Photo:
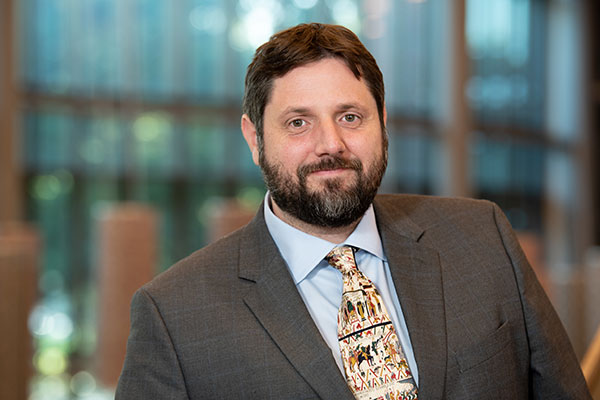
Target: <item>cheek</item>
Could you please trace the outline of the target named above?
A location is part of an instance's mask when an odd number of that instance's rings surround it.
[[[375,137],[369,140],[361,139],[348,144],[350,151],[363,162],[371,162],[382,157],[383,155],[383,139],[380,137]]]
[[[277,157],[279,162],[287,167],[295,169],[300,165],[310,162],[311,149],[310,145],[301,140],[287,140],[273,145],[273,152]]]
[[[298,148],[289,144],[277,143],[265,143],[264,152],[264,159],[272,165],[277,165],[283,170],[289,173],[295,173],[299,165],[302,164],[302,155],[298,153]]]

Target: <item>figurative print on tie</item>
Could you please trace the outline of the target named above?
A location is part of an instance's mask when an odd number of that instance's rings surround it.
[[[328,262],[343,274],[343,290],[342,299],[338,314],[338,336],[347,382],[357,399],[364,400],[370,399],[401,400],[417,399],[417,389],[399,341],[382,299],[372,282],[357,268],[354,256],[354,248],[347,246],[341,246],[333,249],[326,257]]]

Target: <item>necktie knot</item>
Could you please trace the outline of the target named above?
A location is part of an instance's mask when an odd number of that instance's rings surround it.
[[[348,274],[353,270],[357,269],[354,255],[355,251],[354,247],[348,246],[338,246],[333,249],[329,252],[325,258],[330,265],[337,269],[343,274]]]

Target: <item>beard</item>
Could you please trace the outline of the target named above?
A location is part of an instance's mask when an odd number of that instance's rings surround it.
[[[377,192],[387,166],[387,147],[384,140],[382,156],[366,172],[359,159],[347,160],[337,156],[329,156],[316,163],[298,166],[295,177],[283,171],[281,164],[272,164],[267,161],[262,153],[260,156],[260,165],[265,183],[273,200],[283,211],[300,220],[311,225],[329,228],[337,228],[347,226],[360,219],[364,214],[372,202]],[[307,187],[307,178],[310,173],[338,168],[347,168],[354,172],[355,176],[349,179],[333,178],[323,181],[320,188],[312,190]],[[347,180],[352,180],[348,186]]]

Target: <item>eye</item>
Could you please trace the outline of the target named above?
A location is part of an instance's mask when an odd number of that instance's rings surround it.
[[[343,117],[343,119],[345,122],[352,123],[356,122],[359,118],[357,115],[353,114],[345,114]]]
[[[290,126],[294,128],[298,128],[303,127],[306,123],[304,120],[300,119],[295,119],[290,122]]]

